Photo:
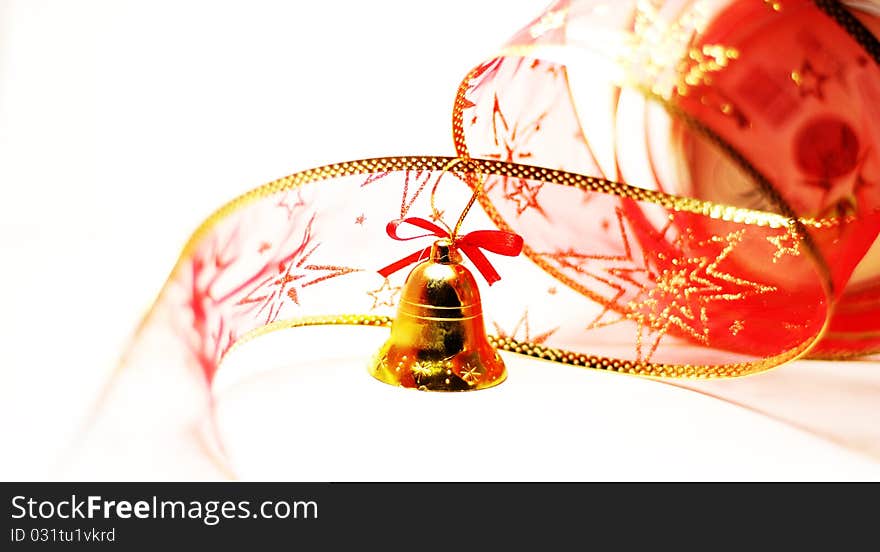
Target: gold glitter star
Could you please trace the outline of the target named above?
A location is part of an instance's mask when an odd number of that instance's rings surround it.
[[[586,328],[595,329],[623,322],[634,322],[636,326],[636,352],[640,360],[649,360],[666,334],[670,331],[686,336],[703,345],[709,345],[709,304],[722,301],[731,302],[774,291],[775,287],[750,281],[726,272],[720,266],[743,239],[745,229],[699,241],[688,228],[676,236],[669,238],[674,218],[662,230],[630,217],[618,209],[618,225],[623,254],[586,254],[568,251],[544,255],[563,270],[578,277],[588,277],[613,289],[613,297],[593,297],[605,308]],[[637,240],[629,238],[631,233],[641,237]],[[605,318],[612,313],[618,315],[613,318]],[[640,251],[634,248],[637,243],[641,246]]]
[[[736,320],[729,326],[729,330],[732,335],[736,336],[744,327],[744,322],[741,320]]]
[[[721,58],[716,57],[715,45],[706,45],[710,50],[699,49],[695,51],[691,48],[695,33],[699,35],[705,28],[709,20],[704,2],[693,2],[690,7],[680,10],[675,18],[670,18],[667,10],[660,3],[649,0],[639,0],[636,4],[631,32],[624,34],[622,44],[609,43],[603,46],[610,58],[619,60],[618,64],[623,71],[621,78],[625,84],[648,89],[654,94],[667,97],[674,91],[680,95],[688,95],[689,88],[704,83],[709,74],[725,67],[724,63],[738,54],[724,50]],[[676,71],[666,70],[678,61]]]
[[[466,369],[461,372],[461,377],[467,384],[472,386],[475,385],[481,376],[482,375],[477,367],[472,365],[469,363],[465,365]]]
[[[800,251],[799,247],[801,239],[797,234],[794,225],[787,227],[786,232],[780,235],[766,237],[765,239],[776,247],[776,251],[773,254],[772,262],[777,263],[784,255],[800,256]]]
[[[715,236],[703,242],[692,243],[693,238],[687,231],[676,241],[680,254],[670,258],[649,251],[655,281],[652,287],[644,286],[628,304],[624,318],[637,322],[637,354],[639,359],[649,360],[658,347],[661,340],[673,327],[707,347],[710,342],[707,308],[710,304],[719,301],[737,301],[749,296],[775,291],[775,287],[761,284],[733,276],[720,270],[719,266],[742,240],[745,230],[740,230],[721,237]],[[723,248],[713,257],[695,255],[693,250],[720,243]],[[654,338],[646,354],[643,350],[643,337],[652,334]]]
[[[373,304],[370,310],[374,310],[381,306],[385,306],[392,307],[396,306],[396,297],[400,292],[402,288],[401,286],[391,286],[390,281],[385,277],[384,283],[377,289],[366,293],[373,298]]]
[[[430,375],[432,371],[430,364],[417,361],[411,365],[411,370],[415,377],[416,383],[421,383],[421,378]]]

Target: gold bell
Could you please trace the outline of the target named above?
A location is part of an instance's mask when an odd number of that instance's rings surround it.
[[[506,369],[500,356],[487,339],[478,287],[470,271],[461,264],[461,256],[449,239],[441,239],[433,244],[429,259],[417,265],[407,277],[400,300],[397,316],[392,324],[391,335],[370,364],[370,374],[388,384],[430,391],[464,391],[488,388],[501,383],[506,377]]]

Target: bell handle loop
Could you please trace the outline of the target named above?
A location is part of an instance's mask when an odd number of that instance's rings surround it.
[[[446,230],[453,247],[457,247],[457,242],[463,221],[483,190],[483,182],[485,178],[479,171],[476,171],[477,177],[476,182],[473,186],[474,190],[468,202],[462,211],[454,227],[450,228],[440,216],[440,212],[436,206],[436,194],[442,179],[451,169],[462,162],[469,163],[470,157],[458,157],[445,164],[432,189],[430,197],[430,205],[432,213],[432,219],[440,223]],[[469,185],[473,180],[475,175],[466,171],[465,178]]]
[[[474,190],[468,202],[461,213],[457,222],[451,234],[451,239],[454,245],[459,237],[459,232],[465,218],[481,193],[483,188],[483,178],[477,178]],[[474,178],[471,175],[470,178]]]
[[[430,195],[430,205],[432,213],[432,219],[438,222],[446,229],[446,233],[450,236],[454,236],[454,231],[446,223],[442,218],[440,212],[436,206],[436,194],[442,179],[451,168],[465,160],[465,158],[457,157],[446,164],[441,171],[435,182]]]

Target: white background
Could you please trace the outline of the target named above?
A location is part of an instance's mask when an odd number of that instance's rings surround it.
[[[0,479],[46,479],[144,310],[160,287],[190,231],[215,208],[237,194],[282,175],[324,163],[373,156],[407,154],[452,154],[450,110],[460,78],[545,7],[544,0],[482,0],[333,2],[79,1],[0,0],[0,389]],[[790,428],[721,402],[649,382],[564,372],[556,388],[528,388],[529,361],[512,360],[511,373],[523,374],[504,404],[457,398],[473,416],[508,415],[505,432],[523,431],[519,446],[500,443],[494,453],[509,456],[493,479],[592,479],[600,467],[615,463],[626,470],[610,473],[619,477],[733,477],[878,477],[878,466]],[[419,478],[417,474],[378,473],[333,453],[339,442],[323,439],[330,432],[364,432],[346,416],[319,416],[303,438],[329,452],[302,465],[301,479]],[[602,425],[593,442],[603,448],[599,457],[587,438],[574,442],[566,434],[572,411],[587,402],[596,413],[606,412],[621,398],[636,402],[621,414],[598,417]],[[647,415],[637,407],[653,400],[674,409],[676,423],[651,426],[649,443],[639,421]],[[546,406],[538,419],[518,417],[533,399]],[[663,470],[699,458],[700,471]],[[403,450],[408,444],[381,434],[382,446]],[[357,403],[357,392],[342,390],[342,402]],[[805,453],[812,459],[800,469],[788,469]],[[711,447],[700,437],[719,427]],[[416,407],[439,408],[435,398]],[[652,470],[638,472],[650,459]],[[472,439],[458,446],[476,446]]]
[[[0,0],[0,371],[1,478],[42,477],[118,357],[123,344],[160,287],[190,232],[213,210],[236,195],[278,177],[323,163],[375,156],[405,154],[452,154],[450,107],[460,78],[545,7],[544,0],[411,2],[386,0],[365,2],[82,1]]]

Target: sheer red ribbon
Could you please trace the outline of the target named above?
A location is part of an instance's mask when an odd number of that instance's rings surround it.
[[[499,275],[481,249],[505,256],[515,257],[521,252],[523,245],[523,239],[515,233],[497,230],[477,230],[461,236],[453,237],[450,232],[426,219],[418,217],[411,217],[390,221],[386,227],[386,232],[390,238],[400,241],[405,241],[432,236],[451,239],[455,247],[463,252],[472,262],[490,285],[501,279]],[[386,277],[407,266],[427,258],[431,250],[431,245],[378,270],[379,274]],[[430,233],[409,237],[403,237],[398,234],[398,228],[403,224],[409,224],[428,231]]]

